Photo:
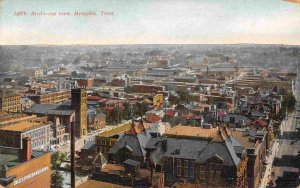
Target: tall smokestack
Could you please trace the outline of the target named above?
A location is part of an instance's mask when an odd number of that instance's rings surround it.
[[[20,159],[21,157],[21,162],[25,162],[31,160],[32,151],[31,144],[31,139],[28,137],[26,137],[22,139],[22,146],[21,155]]]

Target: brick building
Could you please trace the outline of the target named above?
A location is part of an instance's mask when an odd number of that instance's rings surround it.
[[[16,148],[22,148],[22,139],[25,137],[29,137],[31,140],[31,145],[33,149],[46,149],[50,146],[51,130],[51,124],[46,117],[42,118],[35,118],[17,122],[5,124],[0,127],[0,135],[1,139],[0,142],[0,146]]]
[[[1,111],[16,112],[20,112],[21,110],[21,96],[17,94],[11,94],[5,95],[7,94],[1,94],[0,97],[0,109]]]
[[[30,77],[34,77],[34,78],[38,77],[42,77],[43,75],[43,70],[41,69],[35,68],[37,69],[32,69],[24,70],[24,74]]]
[[[155,165],[155,161],[163,161],[160,163],[156,164],[156,168],[161,165],[164,170],[166,186],[171,186],[183,181],[195,185],[213,187],[237,187],[242,188],[247,187],[247,163],[248,159],[245,148],[232,136],[227,128],[211,128],[212,130],[195,127],[183,127],[172,129],[162,138],[160,139],[153,140],[147,144],[146,149],[150,151],[149,158]]]
[[[69,99],[70,97],[71,99],[71,95],[70,91],[57,91],[59,92],[54,92],[46,93],[42,94],[32,95],[27,96],[27,97],[35,102],[35,103],[40,104],[49,104],[61,102]]]
[[[267,132],[259,132],[251,130],[235,130],[237,131],[232,131],[231,133],[247,150],[248,161],[247,166],[247,173],[248,187],[251,188],[257,188],[259,185],[263,176],[264,167],[265,159],[266,161],[266,156],[269,145],[268,140],[268,136]]]
[[[93,87],[93,79],[76,79],[77,83],[79,88],[83,88],[90,89]]]
[[[159,91],[163,91],[164,89],[164,87],[160,86],[148,85],[136,84],[132,86],[133,88],[133,92],[136,93],[155,93]]]
[[[22,187],[23,188],[30,188],[34,185],[36,187],[50,187],[51,179],[51,157],[50,153],[47,153],[39,151],[32,151],[30,138],[26,137],[22,139],[22,148],[18,149],[14,149],[10,148],[8,149],[4,147],[0,147],[0,187],[2,186],[10,188],[11,187],[18,188]]]

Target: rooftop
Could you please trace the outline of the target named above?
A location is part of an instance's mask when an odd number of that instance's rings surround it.
[[[9,151],[8,151],[4,148],[0,148],[0,169],[2,165],[7,165],[5,166],[9,169],[19,165],[23,163],[19,161],[19,154],[17,150],[9,149]],[[38,158],[46,154],[51,154],[46,152],[34,150],[32,152],[32,159],[30,160],[35,160],[33,159]]]
[[[30,121],[22,121],[24,122],[19,122],[12,124],[6,125],[2,127],[0,127],[0,130],[9,131],[14,131],[25,132],[29,130],[30,130],[43,126],[47,124],[46,122]]]
[[[108,137],[124,132],[131,128],[131,124],[133,123],[127,123],[123,125],[116,128],[102,133],[96,136],[104,137]]]
[[[36,114],[41,114],[48,115],[46,114],[53,115],[73,115],[71,114],[75,112],[71,107],[71,106],[66,105],[50,104],[49,104],[35,104],[29,108],[25,110],[25,113]]]
[[[218,128],[213,128],[207,129],[198,127],[184,126],[179,125],[172,128],[166,133],[164,134],[167,136],[177,135],[179,136],[196,137],[212,138],[218,130]]]
[[[126,187],[125,186],[116,184],[105,182],[93,180],[89,180],[85,182],[78,186],[78,188],[90,188],[103,187],[107,187],[122,188],[128,188],[130,188],[126,186]]]

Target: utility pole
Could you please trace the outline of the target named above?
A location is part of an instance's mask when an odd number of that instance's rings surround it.
[[[73,121],[71,124],[71,132],[70,130],[71,134],[71,188],[75,188],[75,125]]]

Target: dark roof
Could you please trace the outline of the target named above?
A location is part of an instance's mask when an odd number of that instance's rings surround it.
[[[266,114],[262,113],[258,111],[253,111],[255,112],[251,112],[251,116],[256,117],[266,117]]]
[[[146,156],[146,150],[145,150],[147,142],[148,142],[151,137],[150,133],[148,132],[142,132],[136,135],[128,134],[124,134],[122,138],[119,140],[118,141],[115,146],[110,149],[109,153],[117,153],[119,149],[126,147],[128,148],[128,146],[135,156]]]
[[[239,122],[244,121],[244,123],[249,123],[251,120],[248,118],[244,116],[239,114],[229,113],[227,115],[226,113],[223,117],[223,121],[226,122],[230,122],[230,117],[234,117],[235,119],[235,123],[241,123]]]
[[[34,104],[29,108],[24,111],[25,113],[34,114],[39,114],[48,115],[46,114],[55,115],[70,115],[76,111],[72,109],[71,106],[66,105],[52,104]]]
[[[230,141],[228,140],[224,142],[213,142],[209,143],[205,149],[201,153],[198,158],[197,161],[204,163],[207,160],[217,155],[218,156],[223,160],[223,164],[230,166],[236,166],[239,164],[240,160],[240,159],[235,152],[234,148]]]
[[[190,159],[197,159],[201,151],[205,149],[207,146],[209,142],[208,141],[204,141],[187,139],[166,138],[163,138],[163,140],[167,140],[167,146],[166,150],[163,155],[166,157],[172,157]]]
[[[128,159],[124,161],[124,164],[127,164],[133,166],[137,166],[141,163],[140,162],[130,159]]]
[[[223,164],[230,166],[237,166],[241,160],[239,156],[241,156],[244,151],[244,147],[233,137],[231,135],[228,139],[223,142],[214,142],[203,140],[198,140],[179,138],[154,138],[152,143],[150,140],[148,145],[147,143],[147,148],[151,148],[155,146],[159,147],[153,153],[152,151],[151,158],[155,164],[160,158],[160,156],[177,158],[190,159],[203,163],[212,157],[216,157],[223,161]],[[162,151],[162,144],[165,140],[167,144],[166,151]]]
[[[92,148],[95,144],[95,142],[93,141],[87,141],[84,145],[82,149],[88,150],[88,149]]]

